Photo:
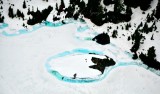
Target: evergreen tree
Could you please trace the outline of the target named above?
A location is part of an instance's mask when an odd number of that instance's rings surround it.
[[[160,19],[160,0],[158,0],[158,4],[156,8],[156,12],[155,17],[158,19]]]
[[[85,9],[86,5],[85,7],[85,2],[83,0],[79,3],[78,7],[79,5],[79,12],[82,13]]]
[[[32,15],[32,19],[28,18],[30,19],[26,22],[28,23],[26,24],[33,25],[37,23],[41,23],[41,22],[46,20],[48,16],[53,9],[51,6],[48,6],[48,8],[41,11],[43,12],[40,12],[37,7],[37,11],[36,12],[32,11],[31,11],[26,14],[31,15]]]
[[[137,50],[139,49],[141,40],[145,37],[143,35],[139,33],[139,28],[137,28],[132,36],[131,35],[133,42],[134,40],[134,43],[131,49],[130,48],[131,52],[132,52],[136,54]]]
[[[1,12],[0,15],[0,23],[3,23],[4,21],[4,16],[1,15]]]
[[[103,4],[107,6],[108,5],[113,4],[113,0],[103,0]]]
[[[143,33],[147,33],[148,35],[149,31],[149,28],[147,23],[145,23],[143,29],[140,31]]]
[[[131,7],[127,6],[126,9],[126,14],[131,15],[133,14],[132,11]]]
[[[21,13],[19,9],[17,9],[16,17],[17,15],[17,17],[21,17]]]
[[[128,29],[132,26],[131,25],[129,22],[127,25],[126,23],[125,29],[128,30],[130,30]]]
[[[139,6],[141,10],[146,11],[148,8],[149,10],[150,5],[152,1],[153,0],[124,0],[124,4],[128,5],[126,6],[134,7],[135,8]]]
[[[54,8],[58,11],[59,10],[58,5],[56,2],[56,8]]]
[[[113,38],[117,38],[118,34],[117,30],[114,30],[112,36]]]
[[[156,59],[155,49],[153,45],[150,49],[149,47],[148,53],[146,54],[141,53],[139,56],[139,57],[142,61],[142,62],[148,66],[149,68],[153,68],[159,70],[160,70],[160,61],[159,63]]]
[[[23,5],[24,10],[26,8],[26,4],[25,0],[24,0]]]
[[[14,18],[13,8],[12,10],[11,5],[8,10],[8,16],[12,18]]]
[[[124,9],[122,2],[120,1],[122,0],[114,0],[115,3],[114,8],[114,12],[119,14],[120,13],[125,10]]]
[[[151,40],[154,40],[153,36],[155,35],[153,34],[152,33]]]
[[[59,11],[62,12],[64,10],[65,6],[64,2],[65,1],[61,0],[61,5],[60,3]]]

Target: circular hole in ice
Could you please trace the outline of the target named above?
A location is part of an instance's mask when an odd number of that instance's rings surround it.
[[[91,60],[92,57],[105,58],[105,56],[103,56],[103,53],[98,51],[93,50],[81,49],[77,49],[70,51],[66,51],[50,57],[47,61],[45,66],[46,66],[47,71],[57,78],[57,79],[68,82],[79,83],[84,83],[97,81],[101,76],[102,75],[100,71],[93,69],[89,68],[89,66],[94,65]]]
[[[91,60],[92,56],[96,57],[95,55],[83,54],[79,55],[73,54],[75,55],[70,55],[57,59],[52,60],[50,63],[50,65],[52,68],[53,69],[57,71],[63,75],[70,77],[73,77],[74,79],[74,74],[76,74],[76,77],[81,78],[94,77],[101,74],[101,72],[97,70],[89,68],[89,66],[93,65],[92,61]]]

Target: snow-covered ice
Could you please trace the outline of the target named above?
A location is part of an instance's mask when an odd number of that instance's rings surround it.
[[[95,26],[90,20],[85,18],[86,22],[76,21],[72,19],[65,19],[65,24],[62,23],[62,21],[52,22],[49,21],[52,20],[52,15],[45,21],[39,24],[32,26],[28,26],[28,29],[22,28],[21,20],[17,19],[12,19],[8,18],[8,13],[4,11],[5,21],[6,23],[0,24],[0,94],[160,94],[160,71],[153,69],[147,69],[147,66],[143,64],[140,60],[132,60],[132,54],[128,51],[131,47],[131,43],[125,40],[126,37],[120,38],[115,39],[111,38],[111,43],[107,45],[103,46],[91,41],[94,36],[98,34],[103,32],[107,32],[106,26],[113,26],[112,30],[124,23],[121,23],[117,25],[110,23],[108,23],[100,27]],[[91,57],[96,57],[103,58],[105,54],[110,57],[117,63],[113,66],[107,67],[102,75],[100,71],[92,69],[88,67],[93,64],[91,61]],[[157,0],[152,3],[152,8],[144,14],[142,14],[142,11],[138,8],[133,9],[134,14],[132,16],[131,24],[137,23],[136,26],[143,20],[150,11],[156,7]],[[37,7],[41,10],[45,8],[49,5],[55,6],[55,2],[61,3],[57,0],[50,0],[44,4],[42,0],[37,3],[37,0],[33,0],[27,3],[31,6],[37,6],[32,9],[36,11]],[[160,55],[158,47],[159,47],[159,43],[155,43],[147,40],[144,46],[140,48],[141,51],[144,47],[146,49],[152,45],[149,44],[154,44],[157,50],[157,60],[159,60]],[[15,3],[15,9],[21,9],[23,0],[10,0],[10,3]],[[8,0],[4,0],[4,10],[8,10]],[[159,33],[155,33],[155,40],[159,39]],[[119,35],[120,36],[127,31],[120,30]],[[64,0],[67,7],[70,0]],[[113,5],[106,7],[110,9],[108,10],[113,10]],[[77,76],[74,80],[73,76],[76,72]],[[22,9],[25,15],[27,13],[25,9]],[[136,28],[132,28],[131,32],[133,32]],[[95,53],[98,55],[88,54],[90,53]],[[50,13],[52,14],[56,11],[54,10]],[[111,35],[113,33],[109,32],[107,33]],[[30,16],[26,16],[27,20]],[[157,30],[160,30],[159,26]],[[26,24],[26,19],[24,21]]]
[[[159,76],[146,69],[142,67],[135,66],[135,64],[132,65],[128,64],[128,66],[123,66],[123,64],[109,68],[107,68],[103,76],[101,81],[85,84],[81,84],[75,83],[73,84],[64,82],[59,80],[48,72],[45,66],[47,58],[60,53],[60,52],[71,51],[74,49],[80,48],[99,51],[109,55],[111,57],[116,57],[115,60],[120,62],[123,58],[127,58],[131,61],[131,57],[118,48],[111,45],[106,46],[102,46],[92,41],[79,40],[75,37],[77,28],[77,24],[71,23],[70,24],[64,25],[60,27],[48,27],[46,26],[37,30],[35,32],[9,37],[11,36],[4,36],[2,33],[0,36],[0,51],[1,49],[0,58],[1,62],[0,75],[0,80],[1,86],[0,84],[2,94],[33,94],[54,94],[52,93],[61,94],[65,93],[68,94],[72,93],[81,94],[104,94],[108,93],[119,94],[119,93],[126,94],[130,93],[133,94],[137,93],[146,94],[159,94],[160,79]],[[62,65],[72,60],[71,65],[74,65],[75,63],[80,64],[80,60],[82,60],[82,65],[83,71],[88,71],[90,76],[94,76],[99,75],[99,71],[93,73],[93,69],[90,73],[89,70],[84,63],[83,58],[89,58],[87,54],[83,55],[66,57],[61,60],[57,59],[55,64],[55,68],[62,68],[57,70],[63,73],[67,76],[72,76],[74,71],[82,73],[73,69],[67,72],[68,68],[67,65],[63,67]],[[62,64],[61,67],[57,67],[58,63]],[[86,77],[86,75],[76,75],[79,76]],[[69,68],[73,66],[68,66]]]

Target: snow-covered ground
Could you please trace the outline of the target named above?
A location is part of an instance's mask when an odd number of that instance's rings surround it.
[[[54,94],[52,93],[61,94],[65,93],[70,94],[70,93],[83,94],[100,94],[98,93],[104,94],[108,93],[119,94],[119,93],[124,94],[129,94],[127,93],[136,94],[134,93],[143,94],[159,94],[160,78],[159,76],[155,74],[150,71],[138,66],[134,66],[118,67],[109,72],[109,74],[103,80],[96,82],[85,84],[66,83],[57,79],[53,76],[48,73],[45,67],[45,63],[48,58],[61,52],[68,51],[79,48],[83,48],[93,50],[103,51],[107,54],[104,49],[109,49],[114,52],[113,47],[106,46],[102,46],[92,41],[86,41],[75,38],[77,28],[78,28],[76,24],[73,23],[59,27],[44,27],[39,29],[34,32],[11,37],[5,36],[1,34],[0,37],[0,58],[1,62],[0,75],[0,84],[1,82],[0,88],[1,94]],[[74,71],[80,73],[84,76],[87,76],[77,68],[83,68],[81,69],[87,73],[92,74],[91,76],[100,74],[94,70],[91,72],[87,71],[90,69],[86,67],[83,60],[88,56],[77,57],[73,57],[66,57],[61,60],[57,59],[55,65],[58,71],[62,72],[63,75],[69,76],[73,75]],[[59,67],[58,63],[63,64],[72,62],[72,64],[77,63],[78,67],[73,69],[71,65],[67,67],[67,65],[63,67],[62,65]],[[124,55],[117,56],[117,60],[123,60],[122,56],[129,59],[131,58]],[[109,54],[112,58],[115,55],[111,53]],[[118,48],[117,51],[122,52]],[[57,68],[65,68],[63,69],[59,69]],[[68,71],[69,68],[72,71]]]
[[[103,46],[98,44],[90,40],[97,34],[106,31],[105,27],[108,26],[117,27],[113,24],[109,23],[99,27],[94,26],[88,19],[85,19],[87,23],[81,23],[81,22],[72,20],[70,23],[63,25],[57,22],[59,26],[56,25],[43,23],[32,26],[29,27],[29,34],[22,26],[21,20],[15,19],[10,20],[10,18],[7,18],[7,13],[4,13],[6,17],[5,21],[8,24],[0,24],[0,94],[160,94],[160,77],[155,73],[139,65],[143,63],[139,60],[132,60],[132,55],[128,50],[132,45],[126,41],[122,39],[111,39],[111,44]],[[103,58],[105,54],[106,55],[112,58],[116,61],[116,66],[108,68],[107,67],[103,75],[100,71],[89,68],[88,66],[93,65],[91,61],[91,57],[99,57]],[[49,72],[46,66],[46,63],[50,65],[52,70],[56,70],[63,76],[68,77],[72,79],[74,74],[76,73],[78,78],[86,78],[84,79],[79,79],[77,84],[77,79],[73,79],[73,83],[61,80],[56,77]],[[50,2],[45,4],[41,1],[36,5],[42,9],[49,5],[54,4],[58,0],[51,0]],[[146,16],[144,15],[133,20],[132,24],[136,23],[140,23],[138,20]],[[15,8],[21,8],[21,6],[18,6],[22,4],[23,0],[18,0],[17,5],[15,4]],[[5,5],[4,7],[7,11],[8,7],[6,4],[8,4],[7,0],[3,0]],[[135,11],[136,15],[141,12],[138,7]],[[144,48],[148,48],[151,44],[145,43]],[[89,80],[87,78],[91,78],[92,83],[86,83],[84,82]],[[155,40],[159,39],[159,33],[155,35]],[[37,2],[34,0],[28,4],[32,5]],[[98,55],[87,54],[91,52],[98,53]],[[159,61],[159,54],[157,52],[157,58]],[[83,52],[85,48],[88,52]],[[63,52],[68,52],[68,54],[63,54]],[[123,34],[124,31],[118,33]],[[156,47],[159,45],[157,42]],[[15,3],[14,1],[9,3]],[[48,58],[50,62],[47,62]],[[53,60],[52,56],[55,57]],[[79,83],[82,81],[83,83]],[[158,29],[160,30],[159,26]]]

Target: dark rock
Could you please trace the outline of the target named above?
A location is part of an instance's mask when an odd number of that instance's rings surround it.
[[[97,57],[92,57],[91,61],[96,65],[89,66],[89,68],[97,69],[98,70],[102,72],[100,73],[103,73],[106,67],[112,66],[116,64],[114,60],[113,59],[108,57],[107,55],[105,59],[95,58]]]
[[[132,59],[138,59],[138,57],[137,53],[134,53]]]
[[[108,34],[107,33],[104,33],[100,34],[94,37],[92,40],[97,42],[98,43],[102,45],[105,45],[110,43],[110,38]]]
[[[77,75],[76,72],[73,76],[73,79],[76,79]]]

